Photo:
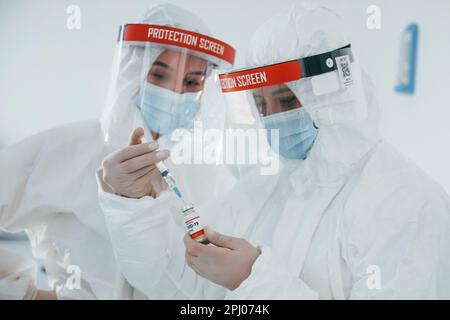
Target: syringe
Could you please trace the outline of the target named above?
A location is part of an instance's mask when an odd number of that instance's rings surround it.
[[[169,188],[170,189],[176,194],[178,198],[184,201],[184,200],[175,180],[163,162],[160,162],[155,165],[161,174],[164,180],[167,184]]]

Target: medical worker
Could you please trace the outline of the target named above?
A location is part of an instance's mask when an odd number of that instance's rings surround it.
[[[208,246],[193,241],[187,234],[184,238],[185,248],[180,248],[182,228],[177,227],[177,220],[162,208],[147,215],[143,225],[122,224],[117,218],[117,237],[125,241],[127,233],[146,232],[148,244],[135,243],[134,260],[126,260],[136,272],[141,291],[146,298],[191,299],[419,299],[450,298],[450,278],[447,271],[450,267],[450,204],[447,194],[418,168],[382,139],[378,131],[379,114],[372,86],[360,69],[356,55],[342,28],[342,22],[336,14],[327,9],[300,3],[286,8],[259,28],[251,42],[248,61],[249,69],[221,75],[221,85],[228,104],[228,119],[238,127],[278,129],[279,139],[269,133],[267,141],[284,162],[277,175],[264,175],[258,170],[244,174],[234,189],[221,199],[217,198],[198,209],[206,215]],[[119,207],[111,207],[104,201],[103,210],[118,217],[131,213]]]
[[[154,242],[152,233],[146,232],[146,227],[151,221],[153,214],[168,216],[166,210],[174,207],[179,216],[185,203],[202,204],[231,188],[235,180],[230,171],[219,163],[221,141],[203,139],[203,132],[209,130],[223,131],[225,124],[225,107],[220,103],[220,89],[217,85],[217,69],[232,67],[235,51],[230,45],[209,36],[209,28],[198,18],[172,6],[162,6],[153,9],[144,23],[125,25],[122,29],[116,57],[116,65],[109,97],[109,116],[105,126],[107,140],[113,142],[116,150],[105,157],[98,172],[99,198],[103,208],[114,251],[122,277],[116,293],[118,298],[141,298],[145,281],[141,276],[151,270],[146,261],[152,261],[154,250],[164,249],[171,236],[167,234]],[[162,177],[158,162],[168,159],[168,150],[173,151],[171,159],[164,162],[176,182],[178,195],[183,197],[183,201],[171,190]],[[196,152],[196,147],[206,147],[213,155],[207,161],[201,156],[208,152]],[[174,161],[177,153],[187,155],[180,161]]]
[[[285,179],[281,180],[269,194],[267,201],[284,201],[283,205],[271,214],[277,217],[272,233],[264,239],[257,239],[249,232],[249,240],[260,241],[258,249],[245,240],[210,232],[210,241],[218,247],[202,247],[185,237],[187,262],[198,274],[233,291],[227,298],[245,299],[450,299],[450,201],[444,190],[378,134],[379,116],[373,90],[360,70],[357,58],[342,28],[342,23],[332,11],[303,4],[298,4],[284,10],[260,27],[251,41],[248,65],[258,67],[237,74],[263,72],[267,78],[266,82],[256,83],[240,92],[231,86],[223,85],[225,95],[245,94],[253,99],[251,104],[267,129],[280,129],[279,154],[286,159],[306,159]],[[282,199],[275,197],[276,190],[283,184],[290,190]],[[222,76],[223,84],[228,83],[236,74]],[[243,202],[240,210],[248,212],[252,208]],[[251,181],[246,181],[248,189],[258,189]]]
[[[166,188],[159,172],[154,170],[154,164],[167,158],[168,152],[153,141],[174,128],[189,128],[195,119],[220,119],[220,113],[213,109],[203,109],[200,113],[199,100],[208,101],[207,80],[218,65],[232,65],[234,58],[234,49],[220,41],[197,33],[208,34],[209,30],[196,15],[184,9],[168,4],[153,7],[139,24],[130,24],[122,27],[113,71],[111,88],[104,114],[101,120],[77,123],[40,133],[0,152],[1,179],[0,184],[0,227],[10,233],[26,230],[31,242],[34,255],[44,260],[50,283],[55,290],[59,299],[108,299],[116,297],[116,288],[126,282],[117,263],[104,215],[98,203],[96,172],[98,168],[116,160],[127,170],[118,172],[125,176],[136,168],[143,168],[138,172],[133,175],[142,181],[154,173],[157,188],[151,188],[160,192]],[[145,183],[141,185],[133,182],[134,187],[143,187],[123,196],[156,196]],[[210,188],[213,193],[213,186],[203,182],[197,189],[193,187],[186,191],[186,196],[195,201],[195,194],[206,195],[202,188]],[[135,146],[104,161],[107,156],[128,144]],[[158,42],[166,40],[168,46],[156,48],[149,45],[148,38]],[[199,46],[202,39],[198,55],[188,55],[189,47]],[[74,288],[71,284],[74,277],[80,277],[79,287]],[[181,184],[184,178],[182,169],[176,171]],[[137,155],[142,156],[138,161],[126,161]],[[107,179],[112,172],[100,170]],[[197,179],[201,178],[208,170],[197,173]],[[177,201],[168,194],[166,201]],[[205,127],[215,123],[203,121]],[[114,192],[122,195],[122,189],[118,188]],[[148,142],[141,143],[144,133]],[[172,144],[167,138],[166,148]],[[31,289],[34,281],[29,281]],[[155,34],[149,34],[151,28]]]

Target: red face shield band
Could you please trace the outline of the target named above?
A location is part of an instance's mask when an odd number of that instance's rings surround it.
[[[228,44],[214,38],[190,31],[166,26],[141,24],[128,24],[122,27],[121,32],[120,39],[127,42],[149,42],[176,46],[196,51],[219,59],[231,65],[234,63],[235,55],[235,49]]]
[[[286,83],[298,80],[302,78],[312,77],[337,70],[339,67],[339,58],[348,56],[350,60],[349,62],[353,62],[353,56],[350,45],[330,52],[322,54],[304,58],[271,65],[223,74],[219,76],[221,82],[222,92],[226,93],[229,92],[243,91]]]

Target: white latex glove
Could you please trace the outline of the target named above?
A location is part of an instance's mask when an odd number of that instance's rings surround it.
[[[230,290],[236,289],[250,274],[254,263],[260,254],[260,250],[256,248],[244,239],[236,238],[219,234],[208,227],[206,230],[206,236],[209,242],[215,246],[201,244],[195,241],[187,234],[184,239],[186,250],[185,256],[187,263],[198,275],[207,279]]]
[[[148,196],[156,197],[161,190],[165,189],[166,185],[155,165],[155,164],[168,158],[170,154],[168,150],[158,151],[159,146],[157,142],[142,143],[141,139],[144,135],[144,130],[141,128],[136,128],[130,137],[129,145],[126,147],[107,156],[103,161],[99,176],[101,176],[105,184],[110,188],[109,192],[126,197],[139,199]]]

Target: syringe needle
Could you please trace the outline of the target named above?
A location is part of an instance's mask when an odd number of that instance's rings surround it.
[[[182,196],[180,191],[178,187],[176,186],[175,185],[172,189],[177,196],[178,198],[182,199]]]
[[[174,178],[172,176],[169,171],[166,167],[163,162],[160,162],[156,164],[156,166],[160,172],[164,180],[167,184],[168,186],[184,204],[187,204],[185,200],[184,200],[181,192],[176,183]]]

